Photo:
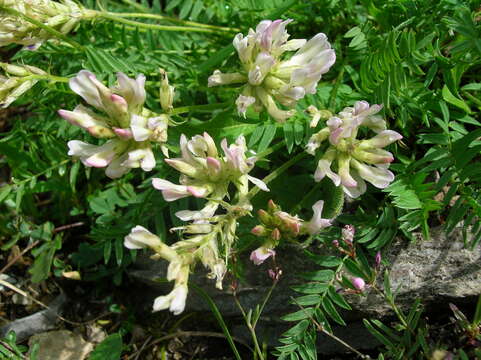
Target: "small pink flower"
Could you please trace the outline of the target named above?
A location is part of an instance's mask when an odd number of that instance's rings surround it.
[[[252,252],[250,256],[250,260],[253,261],[255,265],[259,265],[261,264],[267,259],[272,256],[273,258],[275,255],[275,251],[272,249],[262,246],[257,249],[253,251]]]
[[[357,290],[362,291],[365,289],[365,282],[362,278],[358,277],[356,277],[351,280],[351,281],[353,285]]]
[[[381,252],[379,250],[376,254],[375,259],[375,267],[378,268],[379,268],[380,265],[382,260]]]

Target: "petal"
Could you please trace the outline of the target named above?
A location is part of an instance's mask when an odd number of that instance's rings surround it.
[[[171,294],[172,294],[172,298],[169,309],[174,315],[178,315],[184,311],[185,307],[188,290],[188,289],[186,285],[183,285],[175,287]]]
[[[145,228],[139,225],[138,225],[132,229],[130,234],[124,238],[124,246],[130,249],[140,249],[148,247],[155,249],[159,247],[162,243],[159,237],[153,234]]]
[[[247,179],[250,181],[259,188],[263,191],[268,192],[270,191],[266,184],[261,180],[257,178],[253,177],[249,175],[247,175]]]
[[[394,179],[394,174],[390,171],[384,168],[377,167],[373,166],[369,166],[360,162],[356,160],[352,159],[352,163],[354,167],[358,172],[361,177],[372,184],[376,187],[382,189],[387,187]]]
[[[169,202],[177,200],[181,198],[187,197],[193,195],[187,190],[187,186],[174,184],[166,180],[158,178],[154,178],[152,181],[153,186],[157,189],[162,191],[162,194],[165,200]]]

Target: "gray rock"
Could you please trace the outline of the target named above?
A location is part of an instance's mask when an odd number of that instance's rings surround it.
[[[50,330],[55,328],[58,317],[57,317],[66,301],[66,295],[61,294],[49,304],[49,309],[42,310],[33,314],[16,320],[0,328],[0,337],[4,337],[11,330],[15,331],[18,342],[21,342],[27,339],[32,335]]]
[[[472,251],[464,249],[460,230],[456,229],[453,234],[447,235],[440,229],[433,229],[431,241],[423,241],[419,235],[417,241],[411,243],[404,239],[397,238],[384,255],[390,265],[390,278],[393,289],[398,289],[397,304],[402,308],[408,308],[416,298],[421,298],[424,303],[447,301],[472,297],[481,293],[481,246]],[[280,316],[299,309],[291,303],[291,298],[299,295],[291,289],[292,285],[302,282],[296,275],[302,272],[320,270],[318,266],[307,259],[300,248],[291,246],[276,253],[277,264],[283,269],[283,275],[266,306],[258,328],[269,345],[275,345],[275,341],[280,334],[287,329],[288,324],[279,320]],[[378,342],[366,331],[361,322],[362,318],[370,317],[381,318],[393,315],[392,311],[382,298],[373,291],[366,289],[365,296],[349,295],[347,297],[354,310],[342,313],[343,319],[348,323],[348,327],[337,327],[333,330],[338,336],[358,349],[366,349],[378,346]],[[245,265],[244,281],[239,284],[237,292],[240,301],[246,309],[253,308],[262,301],[272,282],[267,273],[268,265],[255,266],[246,259],[242,259]],[[224,281],[225,291],[215,289],[213,281],[206,279],[205,272],[198,267],[190,280],[205,290],[214,301],[224,317],[236,318],[239,325],[234,327],[234,335],[248,340],[248,334],[233,299],[228,280]],[[130,277],[148,285],[150,296],[145,296],[146,302],[144,309],[148,311],[155,297],[170,291],[172,284],[160,283],[154,279],[165,277],[167,263],[163,261],[152,261],[146,256],[140,256],[134,269],[130,270]],[[186,311],[210,312],[209,306],[195,291],[190,290]],[[342,346],[326,338],[320,344],[320,352],[327,353],[342,352]],[[310,249],[315,252],[322,253],[323,249]],[[382,287],[382,276],[377,280]]]
[[[31,347],[35,344],[39,344],[38,359],[41,360],[82,360],[86,358],[89,353],[93,350],[94,346],[92,343],[87,342],[79,335],[67,330],[58,330],[34,335],[29,340],[29,346]]]

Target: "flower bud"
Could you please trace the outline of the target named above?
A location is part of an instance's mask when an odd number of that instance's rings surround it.
[[[267,232],[265,227],[261,225],[256,225],[251,231],[251,233],[257,236],[262,237],[260,236],[264,236],[268,233]]]
[[[269,225],[272,221],[272,219],[269,213],[262,209],[260,209],[258,210],[258,214],[260,221],[264,224]]]
[[[365,282],[362,278],[358,277],[356,277],[351,280],[351,281],[356,290],[363,291],[365,288]]]
[[[170,85],[169,84],[167,73],[163,69],[159,69],[161,79],[160,96],[160,101],[162,109],[167,112],[171,110],[172,108],[173,101],[174,95],[174,87]]]
[[[379,268],[382,260],[382,256],[380,251],[378,251],[375,256],[375,267],[378,268]]]
[[[276,241],[277,243],[281,238],[281,233],[278,228],[274,228],[272,231],[270,236],[272,240]]]

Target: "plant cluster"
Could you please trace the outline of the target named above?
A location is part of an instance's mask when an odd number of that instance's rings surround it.
[[[0,192],[0,246],[3,251],[31,245],[34,261],[29,271],[34,282],[73,273],[87,281],[110,279],[118,285],[139,249],[148,248],[156,259],[169,262],[165,278],[174,285],[170,293],[158,296],[153,302],[153,311],[168,309],[177,316],[188,305],[189,277],[199,262],[221,290],[227,274],[242,277],[239,254],[248,250],[253,267],[268,262],[274,287],[286,270],[274,260],[287,242],[303,248],[308,259],[320,266],[318,271],[300,275],[305,281],[293,289],[301,295],[292,301],[300,309],[282,319],[295,323],[280,339],[276,354],[281,359],[315,359],[317,333],[333,334],[330,322],[346,325],[338,309],[351,310],[343,294],[362,294],[369,289],[380,291],[395,310],[402,327],[391,331],[377,320],[365,321],[367,329],[381,337],[388,357],[431,355],[431,346],[418,339],[428,336],[418,328],[420,304],[406,316],[396,307],[386,274],[384,291],[375,286],[380,271],[381,255],[398,234],[413,240],[413,231],[419,229],[427,239],[430,226],[443,225],[449,233],[462,224],[466,247],[474,248],[481,241],[481,139],[479,84],[476,74],[481,62],[481,15],[474,1],[451,0],[368,3],[324,1],[301,4],[293,0],[251,1],[210,1],[170,0],[163,9],[159,2],[108,1],[0,0],[0,106],[7,117],[0,143],[0,163],[5,174]],[[241,308],[256,345],[255,356],[264,358],[254,330],[263,307],[250,315]],[[331,255],[316,253],[311,244],[330,250]],[[477,328],[469,329],[468,339],[477,339]]]

